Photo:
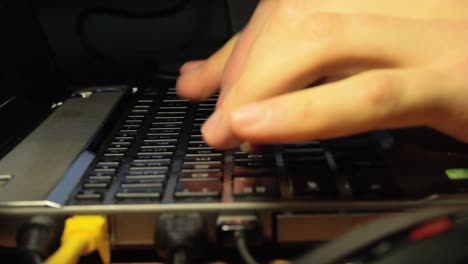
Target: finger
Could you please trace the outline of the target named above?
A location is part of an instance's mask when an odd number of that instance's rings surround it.
[[[186,74],[202,66],[205,61],[206,60],[195,60],[186,63],[181,66],[180,71],[179,69],[180,74]]]
[[[221,91],[217,106],[221,105],[225,98],[229,93],[231,87],[238,79],[247,57],[251,46],[259,33],[268,21],[271,14],[276,5],[276,1],[264,0],[259,3],[255,10],[255,12],[240,36],[237,42],[227,63],[221,85]]]
[[[224,69],[226,63],[237,40],[238,36],[237,35],[232,38],[219,50],[201,65],[197,68],[191,63],[181,69],[184,73],[179,78],[176,85],[177,91],[181,96],[191,99],[205,99],[211,96],[219,87]],[[192,71],[187,70],[187,68],[192,69]]]
[[[202,129],[206,141],[218,148],[225,148],[234,147],[240,140],[233,137],[232,129],[228,123],[232,110],[244,104],[262,100],[283,94],[303,87],[318,80],[323,76],[345,75],[370,69],[398,67],[411,67],[424,63],[429,64],[442,59],[434,55],[434,51],[443,49],[446,38],[455,36],[445,36],[441,39],[433,36],[433,25],[429,26],[425,23],[417,21],[373,16],[346,16],[330,14],[317,14],[310,20],[296,22],[275,24],[265,30],[252,46],[242,73],[220,111],[220,122],[211,127],[216,129]],[[426,49],[421,49],[415,45],[408,45],[408,43],[420,43],[428,43]]]
[[[273,4],[273,1],[262,1],[258,6],[253,17],[244,31],[238,34],[225,44],[223,48],[210,57],[202,67],[181,76],[177,83],[177,90],[181,96],[193,99],[204,99],[212,95],[218,88],[227,86],[230,81],[236,79],[237,73],[242,64],[246,54],[250,46],[251,41],[264,20],[264,16],[269,12],[266,12],[267,8]]]
[[[441,88],[436,84],[441,84],[440,80],[428,77],[428,71],[394,70],[381,70],[363,73],[338,82],[327,84],[314,88],[295,92],[252,104],[246,105],[236,110],[231,117],[231,125],[237,137],[256,143],[291,142],[334,138],[371,130],[403,127],[429,124],[432,115],[436,110]]]
[[[448,135],[466,143],[468,143],[468,109],[466,106],[466,102],[468,99],[468,76],[465,71],[468,67],[468,60],[462,56],[459,56],[461,60],[451,65],[441,67],[438,72],[440,75],[432,74],[433,78],[437,78],[444,81],[440,87],[442,91],[438,99],[439,107],[437,113],[432,115],[429,125],[430,126]]]

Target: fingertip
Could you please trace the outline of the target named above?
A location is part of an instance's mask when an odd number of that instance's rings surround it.
[[[235,135],[230,131],[229,122],[221,111],[215,111],[205,123],[202,127],[201,131],[204,139],[207,144],[217,149],[228,149],[232,148],[237,147],[243,142],[234,136]]]
[[[205,61],[206,60],[193,60],[195,61],[190,61],[185,63],[180,67],[179,71],[181,75],[186,74],[197,69],[198,68],[202,67]]]
[[[206,88],[201,80],[203,68],[200,67],[190,72],[185,74],[184,74],[179,77],[176,82],[176,90],[179,96],[192,100],[202,100],[208,98],[210,94],[207,94]]]

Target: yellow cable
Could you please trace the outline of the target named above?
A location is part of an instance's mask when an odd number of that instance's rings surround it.
[[[51,256],[45,261],[45,264],[71,264],[78,263],[80,257],[91,253],[97,250],[100,255],[102,262],[106,264],[110,263],[110,246],[108,236],[108,227],[106,218],[102,216],[76,216],[66,219],[64,231],[62,235],[60,248]]]

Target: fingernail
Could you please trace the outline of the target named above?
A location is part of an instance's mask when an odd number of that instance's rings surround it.
[[[243,127],[247,129],[254,127],[258,127],[264,121],[267,116],[268,112],[266,108],[259,104],[251,104],[243,107],[234,112],[233,116],[233,120],[236,125]]]

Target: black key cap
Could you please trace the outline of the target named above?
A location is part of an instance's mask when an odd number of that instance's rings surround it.
[[[205,155],[212,154],[217,154],[217,153],[221,154],[223,152],[213,149],[201,149],[203,150],[197,149],[192,149],[185,152],[188,154],[201,154]]]
[[[235,163],[235,165],[240,167],[255,168],[275,168],[275,164],[276,164],[275,160],[263,160],[259,161],[253,160],[238,160],[236,159],[234,163]]]
[[[223,167],[221,166],[223,166],[221,161],[212,161],[210,162],[184,162],[183,167],[183,169],[206,170],[209,169],[218,169]]]
[[[84,189],[107,189],[109,186],[109,182],[107,181],[99,181],[91,180],[87,180],[85,181],[84,181],[82,186],[83,186]]]
[[[174,128],[165,128],[151,127],[149,130],[153,133],[180,133],[182,129],[180,127]]]
[[[139,160],[134,160],[132,163],[132,167],[160,167],[164,166],[166,167],[170,165],[171,161],[171,159],[137,159]]]
[[[107,176],[95,175],[92,175],[88,176],[88,179],[93,180],[107,181],[111,181],[113,177],[114,176]]]
[[[130,167],[128,174],[129,175],[154,175],[167,174],[168,170],[168,167]]]
[[[164,178],[156,178],[152,177],[154,178],[144,178],[138,179],[140,178],[134,179],[130,178],[125,178],[125,179],[121,184],[122,187],[129,187],[133,184],[155,184],[155,186],[159,186],[163,187],[166,179]]]
[[[75,195],[75,199],[80,200],[100,200],[104,198],[103,192],[99,191],[91,190],[87,190],[79,192]]]
[[[272,178],[262,177],[234,177],[233,191],[233,195],[238,197],[247,196],[264,196],[269,197],[278,195],[278,188],[276,180]]]
[[[149,133],[145,136],[147,136],[147,139],[154,140],[165,140],[169,139],[173,140],[174,139],[178,139],[180,135],[180,133]]]
[[[400,192],[397,186],[393,181],[391,175],[380,169],[378,170],[366,170],[351,172],[351,176],[349,180],[353,194],[356,199],[370,200],[385,199],[398,199],[400,196]]]
[[[312,169],[308,168],[302,169],[297,168],[293,169],[288,169],[286,172],[289,177],[292,181],[295,196],[299,198],[303,198],[307,199],[312,198],[331,199],[338,198],[338,192],[336,184],[334,181],[334,177],[330,169],[326,168],[316,169]]]
[[[185,116],[187,112],[185,111],[158,111],[156,115],[157,116],[173,116],[180,117]]]
[[[120,162],[112,161],[101,161],[97,163],[95,167],[97,168],[104,169],[108,169],[113,168],[115,169],[119,167],[120,166]]]
[[[141,152],[136,155],[138,155],[138,159],[168,159],[172,158],[173,154],[173,152],[157,153]]]
[[[126,175],[125,178],[126,181],[136,181],[141,182],[150,181],[161,182],[165,181],[166,177],[166,174],[157,174],[151,175],[153,174],[150,174],[146,175]]]
[[[134,129],[121,129],[119,132],[119,136],[134,136],[136,135],[138,131]]]
[[[278,174],[277,173],[275,168],[254,168],[239,166],[235,166],[233,174],[235,176],[267,176],[274,177]]]
[[[220,197],[222,190],[222,183],[219,181],[190,181],[186,182],[179,182],[176,187],[175,194],[174,192],[175,197],[181,198],[186,197]]]
[[[161,188],[163,187],[163,183],[161,182],[134,182],[126,181],[121,184],[122,189],[123,188]]]
[[[222,178],[222,174],[221,170],[205,170],[196,171],[192,170],[190,171],[186,171],[182,173],[180,180],[183,181],[191,181],[210,180],[219,180]]]
[[[191,148],[205,148],[210,147],[205,143],[207,142],[201,141],[192,141],[190,142],[189,142],[188,146]]]
[[[237,160],[275,160],[275,156],[272,154],[258,154],[250,153],[247,153],[243,154],[235,154],[233,155],[236,161]]]
[[[218,161],[222,161],[223,159],[223,158],[222,154],[216,155],[205,155],[201,154],[199,155],[187,155],[184,157],[184,161],[190,161],[203,162]]]
[[[116,174],[116,170],[115,168],[103,169],[99,169],[97,168],[93,170],[90,175],[95,176],[114,176]]]
[[[129,149],[126,147],[111,147],[106,150],[106,153],[111,154],[117,154],[124,153]]]
[[[177,139],[175,138],[172,138],[168,139],[146,139],[144,140],[144,144],[149,145],[154,143],[167,142],[172,142],[174,145],[177,141]]]
[[[123,153],[104,153],[104,157],[107,159],[120,159],[124,157],[126,155]]]
[[[155,122],[181,122],[186,118],[183,116],[157,116],[154,118]]]
[[[152,187],[150,188],[120,188],[115,195],[115,197],[119,199],[128,198],[136,199],[140,198],[144,198],[159,199],[162,195],[162,188],[160,187]]]

